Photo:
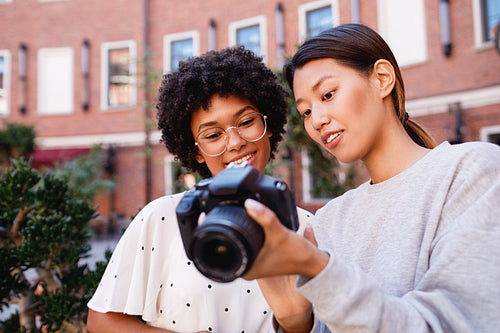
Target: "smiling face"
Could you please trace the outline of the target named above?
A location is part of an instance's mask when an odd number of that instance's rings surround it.
[[[375,70],[370,74],[366,76],[353,69],[342,65],[334,59],[325,58],[316,60],[306,63],[303,67],[296,69],[293,80],[293,89],[299,113],[303,116],[305,128],[310,137],[327,149],[341,161],[347,163],[366,158],[382,144],[385,131],[384,127],[387,115],[387,102],[383,102],[388,93],[381,88],[381,84]]]
[[[242,116],[255,112],[259,112],[256,107],[249,102],[236,96],[222,97],[218,95],[214,95],[210,100],[208,109],[201,108],[192,114],[191,127],[193,137],[196,139],[201,132],[211,128],[218,127],[226,130],[228,136],[227,149],[220,155],[211,157],[198,148],[199,154],[196,159],[200,163],[206,163],[213,176],[226,168],[229,163],[234,162],[239,164],[245,161],[257,169],[262,172],[269,161],[271,150],[269,139],[271,135],[269,131],[260,139],[254,142],[250,142],[240,137],[235,128],[228,128],[235,126],[237,122]]]

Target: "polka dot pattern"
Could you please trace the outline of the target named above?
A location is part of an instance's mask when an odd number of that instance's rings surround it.
[[[272,313],[260,290],[256,281],[247,281],[239,279],[229,283],[217,283],[201,275],[191,261],[186,256],[178,228],[175,213],[175,207],[182,196],[176,195],[168,197],[163,197],[146,206],[128,227],[116,249],[96,292],[88,305],[100,311],[111,311],[141,315],[144,320],[155,326],[176,331],[195,332],[205,330],[212,332],[243,332],[260,333],[269,332],[272,325]]]

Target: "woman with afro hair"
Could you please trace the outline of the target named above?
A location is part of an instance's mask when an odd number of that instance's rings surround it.
[[[242,332],[253,333],[274,331],[272,323],[273,313],[256,281],[240,279],[225,283],[214,282],[200,273],[186,255],[178,227],[175,211],[183,193],[161,197],[151,202],[135,217],[117,245],[99,286],[89,304],[88,328],[90,332]],[[177,70],[164,76],[159,90],[158,125],[162,132],[162,142],[183,166],[205,177],[215,176],[231,163],[237,164],[246,163],[262,172],[270,159],[274,157],[278,144],[283,136],[287,110],[286,93],[277,82],[277,77],[263,64],[262,59],[242,47],[234,47],[218,51],[211,51],[199,57],[193,57],[180,63]],[[300,224],[304,226],[311,214],[298,208]],[[303,298],[297,302],[308,302]]]

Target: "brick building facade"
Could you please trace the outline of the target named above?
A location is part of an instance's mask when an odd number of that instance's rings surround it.
[[[401,66],[406,87],[408,112],[430,130],[439,142],[446,140],[454,142],[478,140],[500,143],[500,55],[493,43],[495,28],[500,20],[499,5],[492,0],[417,0],[410,2],[395,0],[257,0],[253,1],[219,0],[169,0],[0,0],[0,99],[0,119],[34,125],[37,133],[37,151],[34,158],[42,159],[48,156],[69,156],[99,143],[113,152],[113,174],[117,186],[114,192],[100,196],[101,214],[106,215],[111,211],[127,216],[133,215],[150,200],[173,191],[176,175],[171,156],[159,142],[160,135],[151,123],[155,118],[153,106],[159,82],[144,72],[151,67],[165,73],[175,67],[179,59],[236,44],[244,44],[261,54],[270,68],[280,70],[285,57],[293,54],[298,44],[308,35],[329,26],[358,21],[379,31],[392,47]],[[302,172],[305,155],[295,152],[292,167],[279,174],[293,184],[299,205],[315,210],[325,200],[309,197],[306,184],[307,172]]]

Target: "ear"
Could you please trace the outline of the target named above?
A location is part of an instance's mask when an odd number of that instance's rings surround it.
[[[372,73],[380,91],[381,97],[384,98],[390,95],[395,85],[395,81],[396,79],[394,69],[391,63],[384,59],[380,59],[375,62]]]
[[[203,156],[198,152],[195,158],[196,158],[197,162],[200,164],[204,162],[205,162],[205,160]]]

